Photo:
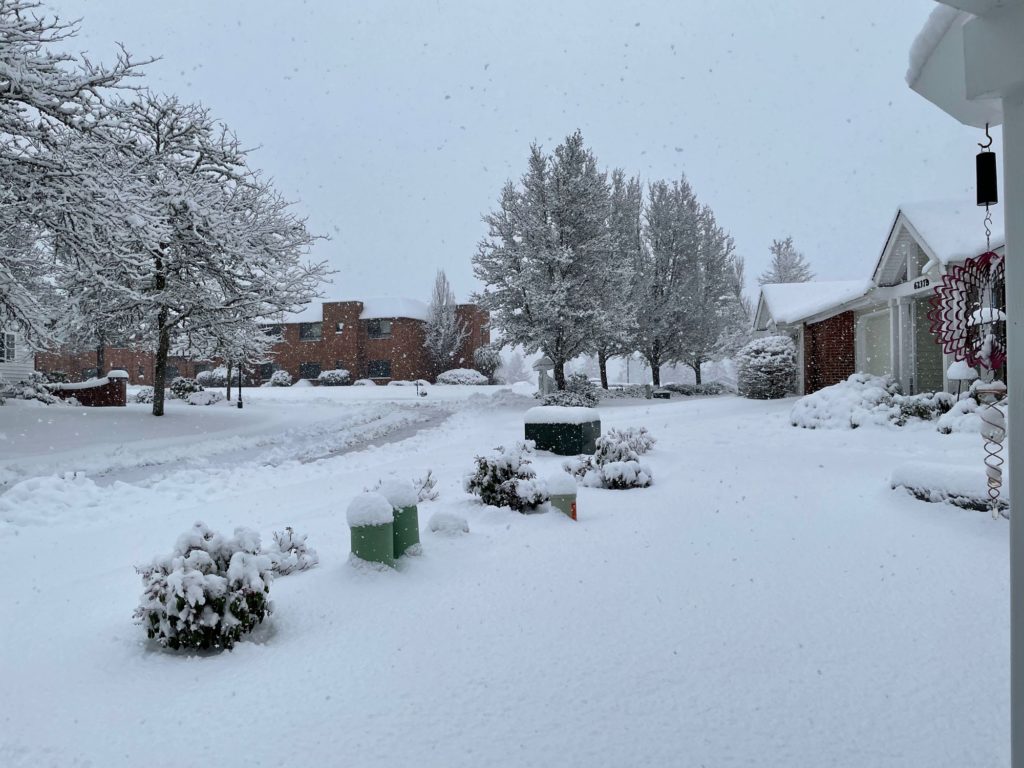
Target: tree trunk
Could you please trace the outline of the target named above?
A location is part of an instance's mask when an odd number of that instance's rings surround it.
[[[560,359],[555,361],[554,373],[554,377],[556,384],[556,388],[560,391],[565,389],[566,378],[565,375],[565,361]]]
[[[661,345],[659,340],[655,339],[652,345],[648,359],[651,368],[652,376],[652,384],[656,387],[660,386]]]
[[[105,347],[102,337],[96,349],[96,361],[97,371],[96,376],[102,378],[105,367]]]
[[[166,368],[170,345],[170,333],[166,325],[168,310],[163,307],[158,315],[159,338],[154,367],[154,394],[152,414],[156,416],[164,416],[164,409],[166,374]]]
[[[607,362],[608,358],[606,352],[603,350],[598,350],[598,360],[601,384],[602,389],[608,390]]]
[[[232,364],[229,360],[227,363],[226,393],[226,398],[229,403],[232,399]]]
[[[701,373],[702,361],[698,359],[690,365],[693,369],[695,374],[695,381],[698,386],[702,383]]]

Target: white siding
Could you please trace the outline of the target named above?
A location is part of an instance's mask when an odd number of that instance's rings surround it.
[[[19,334],[14,334],[15,342],[15,352],[13,360],[0,360],[0,378],[6,381],[13,382],[24,380],[34,371],[34,352]]]
[[[887,375],[892,373],[891,315],[888,309],[866,313],[858,317],[856,328],[856,351],[857,355],[856,366],[858,371],[879,375]]]

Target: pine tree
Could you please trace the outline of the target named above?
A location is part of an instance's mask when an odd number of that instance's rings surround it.
[[[771,258],[771,265],[759,278],[759,284],[806,282],[812,280],[814,275],[803,254],[796,250],[791,236],[783,240],[774,240],[770,248]]]
[[[532,145],[528,168],[518,186],[510,181],[504,186],[498,208],[484,217],[490,231],[481,243],[473,260],[475,276],[486,286],[476,300],[491,312],[493,325],[500,330],[507,344],[522,344],[527,352],[542,351],[555,362],[554,376],[559,389],[565,389],[565,362],[592,349],[601,311],[596,301],[610,239],[608,234],[609,190],[606,176],[598,171],[593,153],[585,147],[582,135],[577,131],[547,156],[538,145]]]
[[[438,270],[435,280],[429,310],[424,344],[436,374],[454,367],[453,363],[468,334],[468,328],[465,322],[459,320],[457,316],[457,302],[453,291],[443,270]]]

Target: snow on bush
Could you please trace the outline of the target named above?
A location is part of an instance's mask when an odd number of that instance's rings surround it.
[[[562,467],[586,486],[618,490],[651,486],[653,479],[651,469],[639,461],[640,454],[650,449],[656,440],[643,428],[633,430],[610,430],[596,441],[597,448],[593,456],[585,456],[566,462]]]
[[[225,399],[223,394],[218,391],[208,390],[204,390],[199,392],[195,392],[187,396],[187,401],[189,405],[200,406],[208,406],[216,403],[221,402]]]
[[[272,387],[291,387],[293,383],[292,375],[285,370],[275,370],[271,376],[269,382]]]
[[[500,446],[489,456],[475,458],[476,469],[464,478],[464,487],[467,492],[480,497],[481,501],[485,504],[497,507],[508,507],[516,511],[524,512],[532,510],[548,500],[548,493],[545,484],[538,480],[530,458],[533,454],[532,442],[521,442],[508,449]]]
[[[792,390],[796,380],[796,350],[794,342],[787,336],[770,336],[755,339],[742,348],[737,356],[738,374],[738,393],[742,396],[754,399],[776,399],[784,397]]]
[[[907,396],[900,394],[900,387],[891,376],[881,377],[863,373],[855,373],[846,380],[798,399],[791,412],[790,419],[793,426],[808,428],[855,428],[865,425],[904,425],[911,421],[924,421],[937,419],[954,405],[954,397],[944,392]]]
[[[463,517],[452,513],[442,512],[436,512],[430,519],[428,523],[429,530],[437,534],[453,536],[464,534],[469,532],[469,528],[467,520]]]
[[[488,378],[476,370],[461,368],[446,371],[437,376],[436,383],[444,385],[484,385],[488,384]]]
[[[393,380],[388,382],[387,386],[396,387],[404,387],[413,386],[413,382],[405,380]]]
[[[988,483],[984,465],[979,462],[968,466],[923,462],[915,462],[895,467],[891,476],[890,485],[894,490],[901,487],[920,500],[938,503],[949,503],[966,509],[987,510],[991,508],[988,493]],[[1000,510],[1008,508],[1005,485],[996,504]]]
[[[194,379],[180,376],[174,378],[169,387],[172,397],[182,400],[187,400],[189,395],[194,393],[203,391],[203,387]]]
[[[286,575],[296,571],[308,570],[319,563],[318,553],[307,545],[307,536],[303,534],[296,534],[291,527],[287,527],[282,531],[273,532],[273,544],[266,549],[265,553],[270,560],[273,571],[280,575]]]
[[[610,399],[642,399],[647,397],[647,391],[645,385],[627,385],[625,386],[619,386],[606,390],[598,388],[597,393],[601,400]]]
[[[47,405],[63,404],[64,401],[52,394],[46,386],[46,378],[42,373],[32,372],[27,379],[12,383],[0,382],[0,405],[7,399],[28,400],[37,401]]]
[[[417,492],[418,502],[433,501],[437,499],[439,495],[437,488],[437,480],[433,475],[432,470],[428,469],[426,475],[413,480],[413,485]]]
[[[226,366],[219,366],[213,369],[197,373],[196,380],[199,384],[205,388],[216,387],[226,387],[228,382],[228,371]]]
[[[229,649],[267,617],[272,608],[268,593],[273,568],[269,557],[260,554],[260,537],[253,531],[238,527],[230,539],[212,531],[203,522],[197,522],[190,531],[180,536],[171,555],[158,558],[151,564],[137,569],[143,578],[144,592],[135,614],[136,620],[146,628],[147,635],[164,647],[174,649]]]
[[[715,396],[732,393],[732,390],[727,385],[720,382],[712,381],[699,384],[691,383],[671,383],[663,385],[662,388],[671,392],[685,396]]]
[[[352,383],[355,386],[377,386],[377,383],[371,379],[359,379]]]
[[[351,380],[351,375],[349,371],[345,369],[334,369],[320,372],[317,380],[321,386],[340,386],[349,384]]]
[[[950,434],[956,432],[981,432],[982,421],[979,415],[979,405],[973,397],[965,396],[959,400],[946,412],[939,416],[936,427],[941,434]]]
[[[534,395],[546,405],[573,407],[594,407],[598,404],[600,397],[598,388],[582,373],[572,374],[566,378],[565,389],[543,395],[539,392]]]
[[[141,386],[134,397],[135,402],[141,404],[152,404],[154,399],[154,389],[150,386]]]

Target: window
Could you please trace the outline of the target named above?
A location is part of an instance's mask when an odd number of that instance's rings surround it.
[[[343,332],[345,324],[342,322],[338,322],[335,326],[335,332],[336,334],[340,334]]]
[[[389,320],[370,320],[367,327],[369,339],[382,339],[391,338],[392,332],[392,322]]]
[[[299,323],[299,338],[303,341],[316,341],[321,339],[322,335],[322,322],[313,322],[309,323]]]
[[[138,374],[137,374],[139,378],[144,378],[145,376],[145,366],[140,364],[138,367]]]
[[[344,361],[340,360],[334,360],[334,370],[346,370],[345,366]]]
[[[265,381],[270,379],[274,371],[274,363],[263,363],[258,366],[258,374],[261,381]]]
[[[386,360],[370,360],[368,366],[368,378],[391,378],[391,372],[390,361]]]
[[[14,333],[0,333],[0,362],[10,362],[15,360],[16,354],[16,342]]]
[[[299,378],[304,379],[316,379],[319,375],[321,371],[321,367],[319,363],[307,362],[300,363],[299,372]]]
[[[87,380],[95,378],[98,376],[98,369],[94,367],[92,368],[86,368],[81,370],[81,376],[83,380]]]
[[[165,369],[165,377],[166,381],[171,382],[175,378],[177,378],[180,374],[179,370],[177,366],[168,364]]]
[[[267,325],[262,327],[266,336],[273,338],[279,339],[283,337],[283,329],[281,325]]]

